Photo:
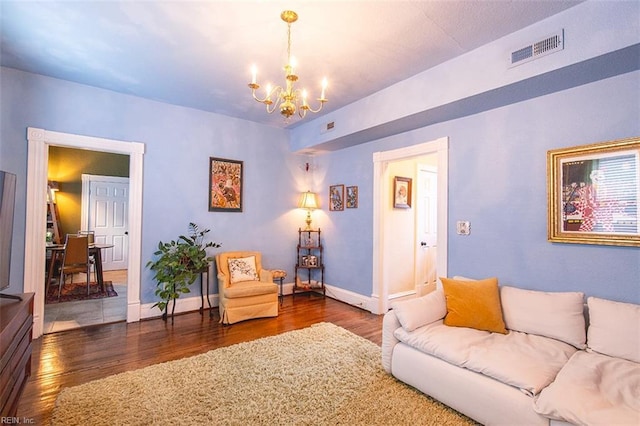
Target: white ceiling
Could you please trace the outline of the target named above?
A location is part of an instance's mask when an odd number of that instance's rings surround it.
[[[318,97],[323,76],[328,77],[327,102],[323,113],[339,108],[411,76],[576,5],[582,1],[535,0],[339,1],[323,0],[263,1],[20,1],[0,0],[1,65],[128,94],[245,119],[280,127],[293,127],[302,122],[298,118],[286,124],[278,113],[267,115],[263,106],[252,99],[247,85],[251,78],[250,65],[257,64],[259,83],[284,84],[283,71],[286,53],[286,24],[280,20],[280,12],[290,8],[298,13],[300,19],[292,25],[292,54],[298,61],[299,87],[308,89],[311,99]]]

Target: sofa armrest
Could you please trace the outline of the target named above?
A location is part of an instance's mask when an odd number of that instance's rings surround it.
[[[393,350],[396,344],[400,342],[394,335],[395,330],[401,327],[401,325],[394,311],[390,310],[383,316],[382,335],[382,344],[381,348],[382,354],[382,366],[386,372],[391,373],[391,370]]]

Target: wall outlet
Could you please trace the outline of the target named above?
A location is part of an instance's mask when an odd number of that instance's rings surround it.
[[[459,235],[469,235],[470,233],[470,222],[468,221],[458,221],[456,227],[458,236]]]

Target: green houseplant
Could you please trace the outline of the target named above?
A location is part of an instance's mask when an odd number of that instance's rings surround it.
[[[162,317],[166,321],[169,303],[173,300],[172,315],[172,322],[175,308],[175,301],[182,294],[191,292],[189,286],[193,283],[199,274],[207,268],[213,257],[207,256],[206,248],[219,248],[220,244],[213,242],[204,242],[206,235],[210,230],[200,228],[196,223],[189,223],[189,232],[187,236],[181,235],[175,240],[158,243],[158,250],[154,253],[155,259],[148,262],[146,266],[154,273],[154,278],[157,282],[155,293],[161,300],[153,305],[163,311]]]

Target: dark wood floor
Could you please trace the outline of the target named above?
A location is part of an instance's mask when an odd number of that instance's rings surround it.
[[[278,318],[257,319],[226,326],[218,323],[218,312],[215,308],[212,320],[206,310],[203,316],[196,312],[175,316],[174,324],[157,319],[128,324],[120,323],[92,326],[80,329],[46,335],[34,341],[32,365],[32,374],[23,393],[18,410],[18,416],[33,420],[32,424],[41,425],[49,424],[56,397],[63,388],[77,385],[93,380],[163,362],[182,358],[206,352],[213,349],[306,327],[319,322],[331,322],[380,345],[381,337],[382,317],[332,299],[319,296],[298,295],[294,302],[291,296],[285,297]]]

